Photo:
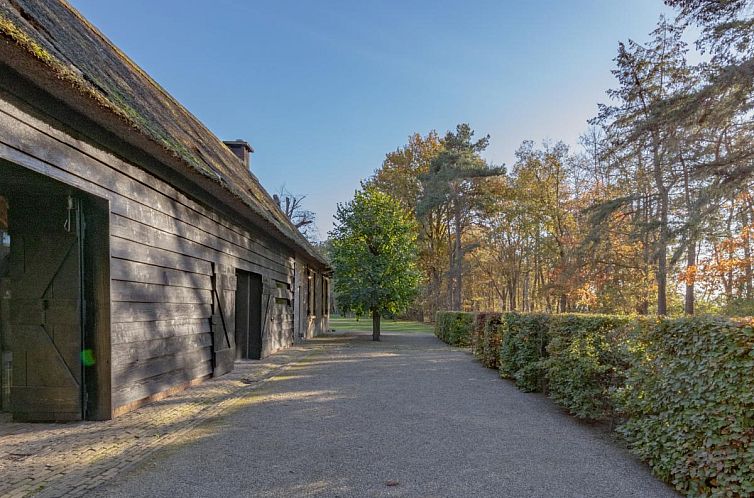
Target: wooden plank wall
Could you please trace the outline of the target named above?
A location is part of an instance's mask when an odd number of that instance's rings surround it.
[[[322,293],[324,277],[321,272],[315,272],[314,279],[312,279],[312,286],[304,285],[308,292],[314,292],[314,312],[305,318],[305,338],[311,338],[316,337],[326,332],[329,328],[329,314],[324,308],[324,303]],[[303,312],[306,313],[306,306],[304,303]],[[308,282],[305,276],[303,282]]]
[[[263,310],[269,310],[264,317],[263,356],[293,343],[294,255],[275,240],[240,226],[195,201],[149,173],[85,142],[78,140],[23,111],[0,93],[0,157],[39,172],[109,201],[110,208],[112,359],[112,404],[115,409],[212,373],[210,321],[213,306],[212,275],[216,273],[219,300],[231,340],[233,336],[235,268],[261,274],[264,282]]]

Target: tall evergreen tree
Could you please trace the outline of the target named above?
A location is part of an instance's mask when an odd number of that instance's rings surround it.
[[[463,244],[463,234],[470,224],[474,211],[479,205],[480,198],[484,195],[481,185],[486,177],[504,174],[504,168],[490,166],[479,154],[486,149],[489,143],[489,135],[473,142],[474,131],[466,123],[458,125],[455,132],[449,131],[443,139],[443,149],[431,162],[429,172],[421,177],[422,193],[416,210],[420,216],[443,207],[449,214],[449,233],[452,237],[449,241],[449,309],[460,310],[462,306],[463,272],[463,260],[467,249]]]
[[[657,290],[657,313],[663,315],[668,312],[667,299],[669,247],[671,240],[671,192],[678,179],[676,175],[679,142],[683,140],[683,130],[671,122],[665,122],[654,119],[658,109],[662,109],[670,98],[688,91],[690,82],[686,58],[687,47],[682,38],[682,29],[662,17],[647,46],[631,41],[626,44],[620,43],[616,59],[617,67],[613,72],[618,82],[618,87],[607,94],[618,102],[611,106],[600,106],[599,116],[594,122],[604,124],[608,137],[608,153],[616,160],[633,165],[637,170],[636,177],[640,178],[646,172],[651,179],[653,188],[649,199],[655,204],[656,212],[643,229],[655,231],[654,255]],[[637,201],[637,192],[625,196],[625,202]]]

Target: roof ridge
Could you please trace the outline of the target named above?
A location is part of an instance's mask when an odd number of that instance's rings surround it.
[[[182,165],[218,183],[292,242],[320,262],[325,262],[313,246],[298,230],[275,202],[254,173],[244,166],[222,140],[118,47],[66,0],[0,0],[0,35],[9,38],[45,66],[60,80],[72,86],[76,92],[115,116]]]

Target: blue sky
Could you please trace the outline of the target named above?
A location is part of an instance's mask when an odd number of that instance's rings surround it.
[[[237,0],[131,0],[127,2],[72,0],[72,4],[222,139],[246,139],[256,148],[251,167],[271,193],[284,184],[291,192],[307,195],[306,206],[316,212],[322,237],[331,227],[336,203],[349,200],[360,181],[380,166],[385,154],[404,144],[409,134],[436,129],[442,133],[466,121],[480,134],[489,133],[492,141],[486,156],[491,162],[511,164],[515,150],[523,140],[561,140],[574,145],[613,82],[611,71],[618,40],[646,40],[661,12],[668,12],[660,0],[536,0],[522,1],[376,0],[372,1],[288,0],[243,1]]]

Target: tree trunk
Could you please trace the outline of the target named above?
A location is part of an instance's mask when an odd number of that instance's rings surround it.
[[[687,315],[693,315],[695,312],[694,307],[695,303],[694,280],[687,275],[685,290],[684,313]],[[693,268],[696,264],[696,243],[694,242],[689,243],[687,258],[687,269]]]
[[[749,214],[750,208],[750,200],[747,200],[742,209],[744,230],[743,228],[743,245],[745,262],[744,266],[745,274],[745,295],[746,299],[751,299],[753,296],[753,279],[751,245],[749,227],[751,222]]]
[[[515,284],[514,284],[510,287],[509,292],[509,303],[510,311],[516,311],[517,309],[517,304],[516,300],[517,290]]]
[[[661,140],[657,130],[651,131],[652,145],[652,161],[654,182],[659,201],[659,211],[660,222],[658,238],[658,245],[656,253],[657,260],[656,273],[657,295],[657,315],[667,315],[667,254],[669,242],[669,187],[665,184],[662,155],[660,147]]]
[[[380,313],[377,311],[372,311],[373,331],[373,341],[380,341]]]
[[[648,230],[644,230],[642,242],[642,246],[643,266],[642,270],[645,283],[649,281],[651,269],[650,235]],[[648,226],[651,215],[649,201],[647,194],[645,193],[640,202],[638,218],[645,226]],[[648,315],[649,311],[649,293],[646,286],[642,290],[641,297],[636,307],[638,315]]]
[[[462,299],[462,272],[463,258],[462,247],[461,210],[458,199],[456,202],[454,217],[455,239],[454,249],[455,257],[455,294],[454,298],[455,310],[461,311],[463,306]]]
[[[667,244],[666,242],[667,238],[663,235],[661,235],[659,244],[657,272],[656,271],[657,289],[657,314],[662,316],[667,314]],[[662,228],[660,232],[665,232]]]
[[[667,315],[667,253],[669,241],[668,210],[669,212],[669,194],[667,189],[662,182],[660,173],[656,173],[657,180],[656,184],[659,192],[660,210],[660,222],[658,242],[656,279],[657,287],[657,315]]]
[[[724,285],[727,303],[731,303],[734,297],[733,291],[734,279],[733,269],[732,265],[728,265],[727,277],[726,282]],[[726,231],[726,238],[729,240],[733,238],[733,233],[732,229],[735,206],[735,200],[731,197],[730,212],[727,220]],[[726,257],[728,261],[732,261],[734,258],[734,250],[732,246],[728,246]]]
[[[685,289],[684,313],[690,316],[694,314],[695,294],[695,284],[693,275],[691,273],[696,265],[696,247],[695,234],[693,228],[690,228],[688,233],[687,274]],[[684,159],[682,153],[679,156],[683,169],[684,185],[684,192],[687,214],[689,218],[693,208],[691,197],[689,170]]]
[[[448,216],[447,223],[448,247],[449,264],[448,271],[448,310],[455,310],[455,305],[454,301],[455,293],[455,267],[454,260],[453,239],[450,220],[450,216]]]
[[[442,283],[441,278],[437,269],[433,269],[431,274],[431,278],[430,291],[432,294],[432,305],[433,307],[430,311],[430,315],[432,320],[434,320],[437,312],[441,309]]]

